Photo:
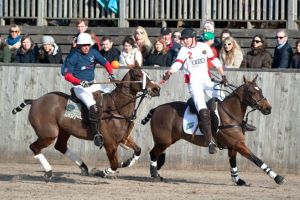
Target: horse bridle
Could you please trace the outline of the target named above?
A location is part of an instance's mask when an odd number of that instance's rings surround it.
[[[252,98],[252,95],[248,95],[253,93],[249,91],[249,89],[245,91],[247,95],[247,99],[249,99],[249,96],[251,100],[250,100],[248,105],[253,109],[247,112],[245,120],[244,120],[241,122],[240,122],[223,106],[223,102],[219,103],[219,104],[226,114],[232,119],[237,122],[238,122],[238,125],[225,125],[217,127],[220,129],[235,128],[240,128],[244,129],[245,124],[248,122],[248,115],[252,112],[256,110],[261,110],[261,105],[258,103],[266,99],[264,96],[260,99],[258,100],[254,100],[256,99]],[[240,97],[238,93],[234,90],[234,94],[238,97],[238,100],[242,103],[241,97]],[[237,88],[236,86],[233,87]],[[242,87],[241,85],[240,87]]]
[[[137,111],[145,97],[149,94],[149,92],[146,87],[147,83],[147,78],[148,76],[150,82],[151,80],[147,73],[142,70],[143,74],[142,88],[141,92],[143,93],[141,94],[136,96],[132,96],[125,93],[121,91],[122,94],[130,98],[131,100],[127,103],[111,111],[116,111],[119,113],[120,113],[119,110],[120,109],[126,106],[140,98],[140,99],[136,107],[133,111],[131,116],[129,117],[121,115],[116,115],[112,114],[112,116],[119,118],[126,119],[129,121],[134,121],[137,117],[136,118]],[[131,87],[124,86],[122,87],[129,88]],[[130,71],[130,76],[132,76],[131,72]],[[114,101],[114,98],[111,99]]]

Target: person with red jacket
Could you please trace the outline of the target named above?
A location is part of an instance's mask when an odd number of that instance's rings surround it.
[[[80,33],[77,38],[77,47],[66,59],[64,63],[64,72],[63,72],[65,79],[74,85],[73,87],[75,94],[87,107],[89,111],[90,128],[93,136],[95,145],[101,148],[103,145],[103,137],[100,132],[99,134],[97,122],[101,119],[100,113],[98,113],[98,109],[92,93],[98,90],[99,86],[92,84],[94,80],[95,76],[95,67],[97,63],[99,63],[104,66],[109,74],[109,78],[114,81],[115,77],[111,65],[100,53],[97,49],[91,48],[92,40],[90,34],[86,33]]]

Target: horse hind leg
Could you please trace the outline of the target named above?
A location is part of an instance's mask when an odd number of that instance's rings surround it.
[[[38,138],[36,141],[29,146],[30,148],[33,152],[35,156],[33,157],[39,161],[45,171],[45,173],[43,177],[45,181],[45,182],[49,182],[51,179],[53,174],[52,173],[52,168],[51,166],[45,157],[41,152],[42,149],[47,147],[56,139],[54,138],[48,138],[44,139]]]
[[[150,174],[152,178],[157,181],[162,181],[163,179],[158,172],[164,164],[165,160],[165,155],[164,151],[166,150],[169,145],[161,145],[155,144],[153,148],[150,152]]]
[[[259,167],[268,175],[278,184],[280,185],[284,183],[285,181],[284,177],[281,176],[277,174],[268,167],[265,163],[252,153],[245,144],[244,142],[239,142],[236,147],[238,152],[245,157],[256,164]]]
[[[70,135],[66,134],[62,131],[60,131],[55,145],[55,149],[57,150],[66,156],[71,160],[79,167],[81,171],[81,175],[86,176],[88,176],[89,175],[88,168],[87,166],[77,154],[73,152],[67,147],[67,143],[70,137]]]

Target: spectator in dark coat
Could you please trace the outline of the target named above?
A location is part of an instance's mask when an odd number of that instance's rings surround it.
[[[168,48],[168,52],[171,59],[171,64],[174,63],[179,51],[181,47],[181,45],[175,42],[174,41],[172,37],[172,33],[170,28],[164,27],[162,28],[161,29],[161,36],[166,42]]]
[[[115,60],[117,61],[119,60],[120,52],[117,48],[113,47],[113,43],[111,37],[104,37],[101,39],[102,49],[100,52],[110,63]]]
[[[151,53],[149,55],[144,64],[146,66],[152,66],[156,67],[165,66],[171,66],[171,58],[169,52],[168,54],[168,49],[166,43],[166,42],[163,38],[159,38],[157,39],[156,39],[153,45],[153,49]]]
[[[55,42],[53,37],[51,36],[43,36],[42,39],[42,45],[39,50],[38,53],[38,62],[43,63],[62,63],[62,52],[60,48]]]
[[[34,43],[32,39],[29,35],[26,35],[21,38],[21,46],[17,51],[16,56],[14,62],[17,63],[37,63],[37,53],[38,49],[36,45]]]
[[[0,62],[9,63],[11,62],[12,53],[7,44],[4,38],[0,35]]]
[[[300,69],[300,40],[299,38],[296,42],[296,47],[295,45],[296,50],[292,58],[291,65],[290,63],[290,68],[295,68]]]
[[[252,38],[251,45],[251,50],[248,52],[247,53],[242,63],[241,68],[271,68],[272,66],[272,56],[270,52],[266,50],[267,46],[267,42],[264,37],[263,35],[257,34]]]
[[[288,68],[292,59],[293,53],[292,47],[288,44],[288,37],[287,32],[283,29],[281,29],[277,31],[276,39],[277,39],[276,45],[274,53],[273,63],[272,64],[272,68]]]

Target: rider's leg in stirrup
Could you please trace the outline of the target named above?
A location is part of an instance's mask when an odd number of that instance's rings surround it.
[[[101,117],[98,109],[96,104],[91,106],[90,105],[89,112],[89,117],[91,132],[93,136],[94,140],[94,144],[100,147],[101,149],[104,143],[103,141],[103,137],[100,133],[98,129],[98,122],[100,121]]]

